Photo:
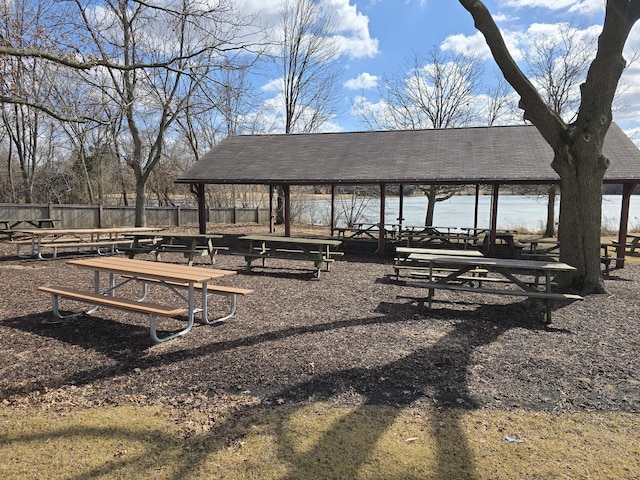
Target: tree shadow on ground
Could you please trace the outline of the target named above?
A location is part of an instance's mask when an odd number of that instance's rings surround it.
[[[479,306],[474,310],[457,310],[449,308],[439,308],[436,315],[424,309],[420,302],[411,300],[408,304],[394,303],[381,303],[376,310],[379,315],[361,319],[351,319],[282,329],[222,342],[216,342],[191,349],[161,353],[155,356],[145,356],[143,342],[136,340],[139,350],[137,354],[114,356],[112,351],[124,346],[123,340],[132,334],[141,338],[140,328],[127,326],[116,336],[111,335],[109,348],[109,334],[114,327],[93,331],[91,335],[79,335],[72,327],[63,335],[55,333],[58,326],[34,323],[42,315],[32,315],[3,321],[4,325],[103,351],[108,349],[118,364],[112,367],[95,366],[73,373],[62,379],[62,384],[79,386],[136,370],[143,371],[193,358],[208,356],[227,350],[246,349],[265,343],[305,334],[319,334],[336,329],[385,322],[400,323],[398,311],[408,318],[414,313],[429,323],[431,315],[439,321],[449,322],[451,328],[433,343],[391,362],[369,368],[358,367],[338,369],[303,381],[295,380],[281,388],[270,388],[263,400],[264,404],[278,404],[284,402],[301,408],[311,400],[337,399],[346,394],[358,399],[353,409],[321,435],[310,451],[298,453],[282,431],[286,426],[285,420],[275,427],[280,430],[278,450],[280,456],[290,467],[286,479],[334,478],[331,464],[337,462],[348,470],[341,470],[342,478],[354,478],[375,449],[377,441],[393,424],[401,410],[418,402],[435,407],[430,419],[437,447],[435,478],[474,478],[473,457],[460,422],[463,412],[480,406],[470,393],[468,373],[473,364],[472,354],[478,349],[493,342],[513,328],[544,329],[544,325],[531,320],[517,304]],[[367,440],[358,442],[355,450],[347,447],[351,441],[351,424],[361,424],[366,415],[363,411],[369,405],[393,405],[396,415],[388,415],[366,426]],[[196,460],[184,467],[175,478],[185,478],[202,466]],[[335,459],[321,459],[327,451],[335,451],[335,442],[343,442],[345,446]],[[256,407],[246,407],[236,412],[236,417],[251,413]],[[209,449],[223,449],[222,441],[207,443]],[[98,329],[105,319],[95,318],[91,326]],[[103,339],[102,332],[107,343],[95,342],[96,333]],[[31,384],[30,389],[41,389],[44,385]],[[131,353],[131,337],[128,337],[127,348]],[[229,379],[228,389],[232,390],[233,379]],[[211,368],[212,362],[202,362]]]

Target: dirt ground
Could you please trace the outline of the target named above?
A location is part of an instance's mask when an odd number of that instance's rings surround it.
[[[52,261],[16,258],[13,246],[0,243],[0,401],[11,406],[42,404],[72,406],[135,404],[194,405],[210,402],[232,402],[271,405],[323,400],[345,405],[370,404],[409,405],[418,403],[440,407],[496,409],[514,408],[547,412],[640,412],[640,282],[640,265],[614,270],[605,283],[611,294],[588,296],[584,301],[556,305],[551,326],[542,324],[542,309],[520,298],[438,291],[432,310],[421,303],[426,291],[391,280],[393,258],[364,253],[347,253],[315,280],[309,262],[269,260],[268,267],[246,272],[243,257],[224,253],[218,256],[216,267],[237,270],[239,274],[223,279],[220,283],[253,289],[255,294],[239,299],[237,315],[219,326],[196,325],[189,334],[161,345],[151,343],[147,317],[103,308],[91,316],[57,321],[51,315],[50,297],[35,290],[38,285],[55,284],[90,288],[92,278],[88,272],[64,263],[68,256]],[[211,299],[212,307],[225,310],[227,301],[221,297]],[[159,328],[175,329],[183,323],[164,319]],[[166,304],[158,287],[150,292]],[[183,258],[166,256],[165,261],[183,262]]]

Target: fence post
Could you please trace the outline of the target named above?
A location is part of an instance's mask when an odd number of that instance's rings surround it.
[[[176,225],[177,227],[181,226],[181,210],[179,205],[177,206],[176,207]]]

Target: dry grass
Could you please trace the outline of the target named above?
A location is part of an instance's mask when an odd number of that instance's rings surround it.
[[[640,441],[636,434],[640,425],[640,416],[625,414],[569,414],[558,416],[546,413],[516,412],[493,410],[462,411],[374,406],[340,407],[322,403],[300,406],[258,407],[237,415],[212,419],[198,412],[168,410],[162,407],[113,407],[66,412],[26,409],[0,409],[3,433],[0,448],[0,476],[6,479],[47,478],[264,479],[383,479],[476,478],[480,479],[581,478],[637,478],[640,474]]]

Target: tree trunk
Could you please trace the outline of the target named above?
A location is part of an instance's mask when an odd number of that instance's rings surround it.
[[[145,197],[145,180],[141,178],[137,178],[136,183],[136,192],[135,215],[135,227],[142,227],[146,226],[146,220]]]
[[[562,245],[560,251],[560,260],[577,268],[575,273],[560,276],[558,280],[561,285],[574,287],[585,293],[606,293],[600,265],[601,236],[602,186],[604,174],[609,162],[601,153],[601,139],[581,133],[568,140],[568,148],[556,152],[552,165],[561,178],[560,216],[559,223],[559,237]]]
[[[433,226],[433,221],[435,206],[437,201],[436,196],[437,198],[437,188],[431,185],[430,188],[424,192],[427,197],[427,208],[424,226]]]
[[[544,237],[553,237],[555,233],[555,209],[556,189],[556,185],[551,185],[548,190],[548,197],[547,214],[546,227]]]

